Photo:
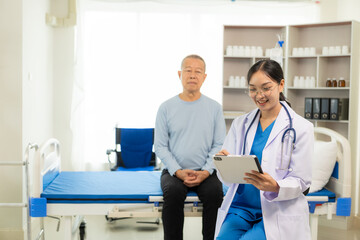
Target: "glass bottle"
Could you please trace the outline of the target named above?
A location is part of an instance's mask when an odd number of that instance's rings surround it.
[[[332,81],[332,87],[337,87],[337,83],[336,78],[333,78]]]
[[[326,87],[332,87],[332,85],[331,78],[327,78],[326,83]]]
[[[339,87],[345,87],[345,81],[343,77],[340,77],[339,80]]]

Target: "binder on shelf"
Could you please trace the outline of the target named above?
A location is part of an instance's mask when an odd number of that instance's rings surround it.
[[[312,119],[313,117],[313,109],[312,111],[313,105],[313,99],[311,98],[305,98],[305,112],[304,114],[306,119]]]
[[[313,119],[320,119],[320,98],[313,98],[312,101],[312,105],[313,103],[312,107]]]
[[[337,98],[331,98],[330,101],[330,120],[339,120],[339,99]]]
[[[341,98],[339,99],[339,103],[338,110],[339,120],[348,120],[349,118],[349,98]]]
[[[321,98],[321,119],[325,119],[323,120],[329,119],[329,114],[330,116],[329,111],[330,109],[329,98]]]

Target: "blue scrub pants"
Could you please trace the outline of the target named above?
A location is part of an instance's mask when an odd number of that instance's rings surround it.
[[[250,222],[244,219],[238,215],[232,213],[228,213],[222,225],[218,236],[215,240],[266,240],[263,221],[262,219],[260,222]]]

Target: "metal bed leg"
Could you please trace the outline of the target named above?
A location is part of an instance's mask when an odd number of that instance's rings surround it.
[[[44,218],[41,218],[40,223],[41,228],[43,232],[42,237],[42,238],[40,239],[45,240],[45,235],[44,222]]]
[[[72,216],[65,216],[63,217],[64,219],[64,239],[67,239],[71,240],[72,238]]]
[[[311,214],[310,215],[310,222],[311,238],[313,240],[317,240],[318,230],[318,223],[319,215]]]
[[[39,239],[44,240],[45,240],[45,236],[44,223],[44,218],[41,218],[40,221],[40,231],[37,236],[36,239],[37,240],[41,240]],[[27,240],[31,240],[31,236],[30,238]]]
[[[80,240],[84,240],[86,235],[86,230],[85,232],[86,228],[86,222],[84,221],[82,221],[79,227],[79,230]]]

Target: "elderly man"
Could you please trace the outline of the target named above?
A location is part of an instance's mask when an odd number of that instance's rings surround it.
[[[204,61],[199,55],[189,55],[183,59],[180,70],[178,74],[184,90],[179,94],[164,102],[160,107],[157,114],[155,130],[155,150],[165,167],[162,173],[161,182],[164,198],[162,216],[164,231],[164,240],[170,240],[183,239],[184,203],[188,191],[195,191],[203,204],[203,226],[202,231],[203,239],[213,240],[218,207],[222,204],[223,194],[222,185],[218,179],[212,161],[212,156],[220,150],[225,137],[226,131],[221,105],[200,92],[200,89],[206,78],[206,66]]]

